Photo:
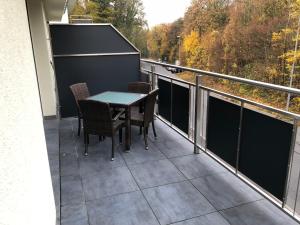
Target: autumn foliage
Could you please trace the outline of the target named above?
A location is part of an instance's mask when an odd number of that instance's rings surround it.
[[[292,87],[300,88],[300,50],[296,44],[300,13],[300,0],[192,0],[191,4],[183,18],[178,20],[171,24],[163,24],[153,27],[148,34],[147,44],[150,57],[156,60],[160,59],[174,64],[179,57],[181,65],[207,70],[280,85],[289,86],[292,76]],[[287,96],[286,94],[216,79],[204,78],[203,80],[208,86],[271,105],[281,108],[285,108]],[[300,112],[300,98],[296,96],[291,96],[290,111]],[[178,75],[185,79],[194,80],[194,74],[183,73]]]

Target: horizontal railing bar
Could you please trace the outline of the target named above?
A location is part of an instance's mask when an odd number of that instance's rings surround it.
[[[277,85],[248,79],[237,77],[232,76],[218,73],[212,72],[186,67],[178,66],[170,64],[157,62],[156,61],[141,59],[142,62],[158,65],[170,67],[180,69],[191,72],[196,73],[200,75],[204,75],[213,77],[218,78],[230,80],[237,82],[238,82],[255,86],[276,90],[298,95],[300,96],[300,89]]]
[[[112,24],[110,23],[81,23],[83,24],[79,23],[72,24],[70,23],[61,23],[53,22],[49,22],[50,25],[54,25],[65,26],[83,26],[81,25],[88,26],[107,26]]]
[[[295,113],[276,108],[256,102],[237,96],[223,92],[207,87],[200,85],[199,84],[199,88],[208,91],[233,99],[253,105],[267,110],[285,115],[293,118],[300,119],[300,115]],[[175,78],[169,77],[169,76],[157,73],[152,73],[154,74],[162,77],[180,82],[186,84],[191,85],[195,87],[195,84]],[[147,70],[146,70],[142,70],[146,72],[152,72]]]
[[[153,74],[157,75],[158,76],[173,80],[189,85],[195,86],[195,84],[191,82],[186,81],[178,78],[174,78],[167,75],[162,74],[155,72],[153,72]],[[152,73],[150,70],[142,69],[142,71]]]
[[[66,54],[56,55],[52,56],[55,58],[66,57],[89,57],[106,56],[114,56],[131,55],[138,55],[141,53],[137,52],[124,52],[120,53],[120,52],[118,53],[101,53],[85,54]]]

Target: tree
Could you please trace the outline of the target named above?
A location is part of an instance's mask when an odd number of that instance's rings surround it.
[[[141,50],[142,55],[147,56],[147,51],[146,47],[147,37],[146,35],[147,31],[147,23],[144,17],[143,5],[141,0],[91,0],[85,2],[86,8],[82,7],[82,4],[77,3],[77,4],[71,14],[82,15],[89,15],[93,18],[93,22],[100,23],[111,23],[126,37],[139,49]]]

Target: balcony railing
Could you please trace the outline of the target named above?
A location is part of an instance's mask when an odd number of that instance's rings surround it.
[[[159,87],[159,97],[157,107],[157,117],[175,130],[194,144],[194,154],[205,152],[237,176],[262,194],[287,213],[296,217],[300,212],[297,208],[300,201],[298,197],[300,178],[299,161],[297,156],[300,152],[296,143],[298,126],[300,115],[295,113],[273,107],[237,96],[216,90],[202,84],[201,76],[206,76],[223,79],[253,86],[300,96],[300,90],[296,89],[247,79],[190,68],[147,60],[142,60],[142,79],[148,80],[154,88]],[[196,82],[192,83],[164,73],[156,71],[157,67],[173,68],[194,73]],[[273,117],[272,113],[278,115]]]

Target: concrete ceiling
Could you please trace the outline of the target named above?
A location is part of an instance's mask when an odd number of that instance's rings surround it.
[[[66,5],[68,8],[68,10],[71,10],[74,6],[76,2],[76,0],[44,0],[44,4],[46,13],[47,15],[47,19],[50,21],[60,21],[64,12]]]

